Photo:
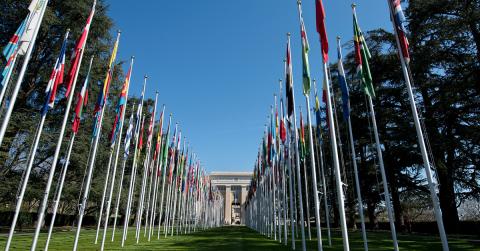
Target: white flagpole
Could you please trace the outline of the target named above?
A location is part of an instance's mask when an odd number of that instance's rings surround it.
[[[122,248],[127,237],[129,221],[131,209],[132,199],[134,191],[135,186],[137,159],[138,146],[139,140],[141,127],[144,123],[145,118],[142,114],[145,90],[146,88],[147,76],[144,77],[144,82],[142,94],[142,99],[139,105],[137,112],[138,117],[136,123],[135,134],[135,144],[134,157],[132,166],[132,170],[130,180],[129,191],[127,199],[127,205],[125,211],[124,220],[124,224],[122,238]]]
[[[105,178],[101,204],[99,212],[96,234],[95,239],[95,244],[97,244],[102,220],[106,196],[107,189],[110,175],[111,162],[112,162],[114,152],[115,144],[111,145],[109,150],[110,150],[109,160],[108,161],[106,174]]]
[[[18,52],[15,52],[15,55],[11,63],[10,69],[9,70],[6,76],[5,75],[5,80],[0,93],[0,106],[2,102],[8,85],[10,80],[10,78],[14,70],[16,61],[18,57]]]
[[[146,149],[147,155],[144,161],[144,170],[142,182],[140,201],[138,202],[140,203],[137,212],[137,228],[136,235],[137,243],[139,242],[143,210],[146,188],[148,176],[148,171],[152,145],[151,142],[151,136],[153,135],[153,129],[152,130],[152,135],[148,135],[147,144],[149,144]],[[156,109],[158,98],[158,93],[157,91],[155,98],[154,108],[153,113],[151,119],[151,123],[149,123],[149,129],[150,131],[150,126],[154,127]]]
[[[125,151],[122,164],[122,169],[121,173],[120,182],[118,186],[118,191],[115,209],[114,220],[112,230],[112,237],[111,241],[113,242],[114,241],[116,225],[118,216],[119,207],[121,198],[121,194],[123,186],[123,182],[126,164],[127,159],[128,161],[128,156]],[[129,120],[133,120],[133,113],[135,108],[135,102],[132,107],[132,116]],[[126,144],[130,144],[130,141],[126,142],[124,143]],[[133,121],[129,121],[129,123],[132,123],[133,126]],[[125,145],[125,149],[126,148],[130,146]]]
[[[162,164],[162,151],[163,135],[160,135],[160,143],[156,143],[159,144],[159,148],[157,153],[157,163],[155,169],[154,193],[153,195],[152,202],[151,214],[149,226],[149,233],[148,238],[149,242],[151,240],[151,236],[154,226],[154,222],[156,215],[156,209],[158,193],[158,184],[160,172],[162,170],[158,169],[161,168]],[[162,132],[163,122],[163,118],[165,110],[165,105],[163,105],[162,112],[162,121],[160,121],[159,129],[158,129],[161,134]]]
[[[77,228],[75,237],[73,250],[76,251],[78,247],[78,241],[80,237],[80,233],[83,219],[85,211],[87,201],[90,189],[91,181],[93,173],[94,163],[95,165],[96,153],[98,148],[98,144],[101,134],[102,125],[106,104],[103,104],[98,122],[98,130],[96,133],[94,142],[93,149],[88,169],[88,173],[87,180],[85,186],[85,190],[83,194],[81,203],[79,206],[79,216],[77,224]],[[117,36],[116,43],[118,43],[120,36],[121,32],[118,30]]]
[[[364,251],[368,251],[368,244],[366,232],[364,215],[363,208],[363,203],[361,194],[359,177],[357,165],[357,161],[354,142],[351,123],[351,118],[349,113],[347,120],[348,125],[349,135],[352,161],[354,169],[355,187],[356,185],[357,203],[359,204],[358,208],[361,221],[362,236],[364,244]],[[337,36],[337,46],[340,54],[341,50],[340,38],[341,37]],[[344,72],[343,68],[343,64],[339,61],[339,66],[342,72]],[[350,102],[348,99],[348,109],[350,109]],[[341,60],[341,57],[338,59]]]
[[[70,111],[76,85],[83,57],[85,46],[84,45],[81,51],[78,65],[71,88],[69,95],[61,128],[59,137],[56,146],[55,151],[46,186],[42,203],[40,208],[38,212],[38,216],[37,223],[31,249],[33,251],[37,248],[36,247],[41,228],[43,224],[44,217],[47,206],[49,194],[55,173],[56,167],[64,136],[66,125],[68,121]],[[88,31],[85,39],[85,41],[88,37]],[[95,3],[92,9],[94,12]]]
[[[448,242],[445,230],[442,216],[442,212],[440,207],[436,190],[436,182],[432,176],[429,158],[427,152],[425,141],[416,106],[416,101],[413,93],[411,84],[410,75],[407,68],[407,63],[405,60],[397,32],[397,28],[394,21],[394,13],[391,13],[394,9],[392,5],[392,1],[388,0],[393,27],[394,32],[395,36],[403,74],[409,97],[410,104],[412,112],[418,140],[421,152],[425,170],[426,175],[429,187],[430,195],[432,202],[433,206],[438,229],[442,244],[442,251],[449,251]]]
[[[144,123],[145,117],[142,113],[143,103],[143,98],[140,105],[138,114],[141,114],[137,121],[141,120],[141,124],[137,123],[138,126],[135,131],[135,145],[134,156],[130,181],[129,191],[127,199],[127,205],[125,209],[124,225],[123,229],[122,242],[122,248],[127,237],[129,221],[130,217],[132,202],[134,194],[136,175],[136,171],[137,161],[136,161],[138,153],[138,143],[140,135],[139,136],[141,125],[145,124]],[[145,81],[144,88],[145,90],[146,80],[147,79],[145,76]]]
[[[343,246],[345,251],[350,250],[348,239],[348,231],[346,223],[345,211],[344,200],[344,196],[342,186],[342,179],[341,181],[339,162],[338,155],[338,151],[336,139],[336,132],[331,101],[331,95],[327,69],[327,62],[323,62],[323,66],[324,76],[326,82],[327,102],[327,113],[330,129],[330,136],[332,152],[334,163],[335,176],[337,192],[337,199],[339,204],[340,224],[342,232]]]
[[[164,193],[165,188],[166,170],[168,166],[168,153],[166,158],[163,158],[165,156],[162,156],[163,166],[162,179],[162,186],[160,204],[160,208],[158,224],[158,230],[157,239],[161,238],[160,237],[161,227],[161,223],[163,211]],[[164,150],[168,152],[169,147],[168,146],[168,139],[170,131],[170,126],[172,118],[172,114],[170,114],[169,118],[169,122],[166,136],[165,141],[166,145]]]
[[[14,89],[11,96],[8,108],[2,122],[0,129],[0,146],[3,142],[4,136],[12,113],[14,108],[15,102],[16,100],[27,69],[36,40],[39,31],[44,15],[48,2],[47,0],[43,0],[40,10],[39,17],[27,49],[23,63]],[[12,241],[10,235],[14,235],[13,234],[14,228],[11,228],[12,234],[9,234],[9,238],[8,238],[6,246],[6,250],[8,250]],[[14,217],[14,221],[16,222],[16,217]]]
[[[76,136],[76,132],[72,132],[71,137],[69,144],[65,161],[62,168],[61,176],[55,197],[54,201],[53,208],[52,216],[49,228],[45,247],[45,251],[49,249],[48,248],[55,221],[56,216],[63,188],[65,179],[69,164],[70,164],[70,158],[73,147],[74,141]],[[89,69],[88,67],[88,72],[90,72],[94,57],[92,56],[90,60]],[[74,90],[74,88],[72,88],[72,93]],[[88,79],[84,80],[88,82]],[[82,54],[80,55],[83,55],[83,51]]]
[[[128,87],[126,91],[125,98],[125,103],[123,108],[124,110],[121,116],[121,119],[119,123],[119,128],[118,143],[115,143],[115,139],[113,139],[115,144],[117,145],[116,155],[115,160],[113,166],[112,175],[109,194],[107,198],[107,206],[105,216],[104,224],[104,228],[101,246],[101,250],[103,251],[105,242],[107,229],[108,227],[108,223],[110,216],[110,212],[111,204],[115,182],[116,172],[118,161],[118,157],[121,146],[122,135],[123,131],[123,126],[125,117],[126,109],[128,102],[128,96],[130,84],[130,79],[133,66],[134,58],[132,55],[130,66],[128,80]],[[100,217],[99,221],[102,219]],[[108,172],[107,175],[108,177]]]
[[[370,96],[371,95],[367,95],[373,127],[376,144],[376,148],[379,161],[380,171],[381,173],[384,192],[385,201],[390,225],[391,232],[394,248],[395,251],[399,250],[396,232],[394,219],[393,218],[393,211],[391,203],[390,194],[388,189],[388,185],[384,165],[383,156],[381,148],[376,121],[374,109],[372,100]],[[356,9],[355,11],[356,4],[351,4],[352,10],[355,19],[356,21]]]
[[[290,126],[293,128],[289,128],[294,131],[293,135],[295,156],[296,166],[297,185],[299,205],[300,218],[301,226],[302,248],[303,251],[306,251],[306,247],[305,234],[304,225],[305,219],[304,221],[303,206],[303,199],[301,182],[300,177],[301,177],[300,166],[300,161],[298,141],[299,136],[298,136],[296,116],[296,110],[294,106],[293,111],[293,123],[290,122]],[[290,34],[288,32],[287,36],[290,44]],[[292,99],[295,100],[294,95],[294,91],[292,91]]]
[[[15,229],[16,225],[23,201],[24,196],[27,186],[29,179],[30,174],[33,167],[34,161],[37,151],[38,146],[43,129],[45,120],[49,110],[43,112],[43,109],[50,109],[43,107],[41,113],[41,118],[36,131],[36,135],[34,139],[33,147],[32,147],[28,157],[27,166],[25,170],[22,178],[20,192],[18,196],[14,215],[9,233],[5,250],[9,250]],[[49,85],[54,83],[58,74],[55,74],[53,78],[49,80]],[[68,29],[63,39],[68,40],[69,30]],[[60,63],[57,58],[55,66],[56,68],[58,63]],[[49,92],[52,90],[48,90],[49,87],[46,88]]]

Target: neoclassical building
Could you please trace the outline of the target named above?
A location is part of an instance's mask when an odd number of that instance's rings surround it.
[[[224,216],[224,223],[228,225],[239,224],[244,224],[244,205],[249,188],[250,183],[252,176],[252,172],[212,172],[210,175],[211,180],[213,185],[215,185],[221,193],[225,199]]]

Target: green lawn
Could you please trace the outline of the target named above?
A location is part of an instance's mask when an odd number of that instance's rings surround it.
[[[187,235],[183,235],[164,238],[162,235],[159,241],[154,237],[150,243],[142,236],[139,244],[136,244],[134,238],[134,230],[130,231],[124,250],[214,250],[218,251],[225,250],[229,251],[244,250],[252,250],[273,251],[290,250],[290,242],[287,248],[282,244],[264,237],[245,227],[235,227],[224,227],[201,231]],[[419,250],[432,251],[441,250],[440,242],[438,237],[418,235],[399,235],[400,245],[400,250]],[[71,250],[73,246],[74,231],[54,232],[54,237],[51,241],[49,250]],[[370,250],[393,250],[389,233],[383,232],[368,232]],[[480,250],[480,244],[475,244],[466,238],[461,239],[450,237],[450,250]],[[95,234],[95,230],[83,230],[80,242],[80,250],[99,250],[99,244],[93,244]],[[28,250],[31,244],[32,234],[28,233],[19,234],[15,235],[12,245],[12,250]],[[350,232],[350,239],[351,250],[363,250],[363,246],[359,232]],[[333,242],[333,247],[327,247],[327,242],[324,238],[324,250],[343,250],[341,237],[339,232],[333,232],[334,237]],[[112,243],[109,236],[107,237],[106,250],[120,250],[120,240],[121,232],[116,233],[116,240]],[[0,250],[4,249],[6,238],[6,234],[0,235]],[[316,241],[312,240],[307,243],[309,250],[316,250]],[[42,234],[39,243],[39,247],[43,249],[46,235]],[[297,250],[301,249],[300,242],[297,242]],[[326,239],[326,233],[322,236]]]

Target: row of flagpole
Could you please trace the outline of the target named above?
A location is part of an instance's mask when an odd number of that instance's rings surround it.
[[[306,250],[305,227],[307,227],[310,241],[310,220],[309,191],[306,177],[308,172],[304,168],[302,180],[301,163],[306,168],[304,128],[302,116],[300,112],[300,127],[297,126],[293,85],[290,44],[290,34],[287,34],[287,53],[285,63],[285,73],[287,108],[287,114],[284,114],[283,99],[280,92],[281,101],[279,105],[275,102],[276,115],[271,114],[271,128],[266,130],[255,164],[253,176],[246,206],[246,225],[269,237],[277,239],[276,229],[284,229],[285,237],[277,236],[287,246],[287,227],[290,227],[291,247],[295,250],[296,229],[300,228],[301,234],[302,250]],[[321,231],[320,196],[324,198],[325,222],[327,226],[329,246],[333,245],[331,241],[328,203],[323,154],[324,145],[322,140],[320,108],[315,85],[315,110],[317,117],[317,132],[314,134],[310,110],[311,79],[308,58],[309,46],[302,13],[301,2],[297,0],[302,48],[303,88],[307,110],[307,125],[309,140],[309,162],[315,217],[318,250],[323,250]],[[325,104],[326,121],[331,144],[332,163],[338,207],[339,223],[341,231],[344,250],[350,250],[344,203],[344,193],[346,180],[342,180],[339,159],[342,149],[336,140],[341,138],[336,117],[328,57],[328,40],[325,24],[326,17],[322,1],[315,0],[316,10],[316,24],[320,39],[322,56],[323,90],[323,100]],[[436,220],[444,251],[449,250],[436,190],[436,184],[431,174],[430,163],[421,126],[411,85],[411,76],[407,68],[410,60],[408,47],[407,32],[404,26],[405,19],[399,0],[387,0],[396,39],[402,71],[410,101],[413,117],[427,178]],[[368,61],[371,56],[365,39],[359,27],[356,12],[356,5],[352,4],[354,31],[354,51],[356,66],[356,82],[364,89],[372,124],[380,172],[382,178],[383,190],[394,250],[399,249],[389,190],[385,170],[372,97],[376,97]],[[355,143],[350,115],[350,105],[348,87],[342,61],[342,50],[339,36],[337,38],[338,62],[338,82],[342,94],[343,112],[347,125],[354,179],[364,250],[368,250],[368,243],[356,156]],[[275,203],[275,193],[288,197],[289,203]],[[320,161],[320,193],[318,190],[317,167]],[[277,215],[277,211],[289,212],[289,214]],[[304,219],[304,205],[307,214],[307,220]],[[278,116],[278,108],[282,114]],[[303,192],[302,181],[305,187]],[[304,204],[303,197],[307,200]]]
[[[163,129],[165,107],[163,105],[159,123],[156,123],[158,92],[155,97],[155,102],[149,120],[146,152],[142,155],[144,124],[147,116],[143,108],[147,78],[145,77],[141,97],[134,117],[135,104],[133,104],[123,145],[125,151],[121,154],[123,130],[134,58],[132,57],[116,108],[114,123],[109,138],[109,160],[107,165],[95,240],[96,244],[103,224],[103,231],[100,249],[104,250],[114,196],[115,184],[119,182],[115,203],[113,229],[111,241],[114,241],[115,230],[120,209],[121,197],[132,137],[135,146],[127,199],[123,216],[124,220],[121,244],[123,248],[127,237],[131,215],[135,203],[137,210],[135,222],[136,229],[135,233],[136,243],[140,241],[140,233],[143,225],[149,242],[156,228],[158,240],[162,231],[166,235],[181,234],[222,225],[223,199],[217,189],[213,187],[199,160],[184,140],[177,123],[169,146],[172,115],[170,115],[166,134]],[[49,197],[64,138],[79,74],[91,24],[95,13],[96,1],[94,1],[84,29],[76,44],[67,78],[64,83],[65,57],[69,31],[65,34],[61,49],[47,86],[45,103],[41,111],[41,116],[20,185],[15,209],[5,249],[9,250],[14,236],[16,223],[22,207],[23,199],[32,169],[48,111],[52,109],[58,98],[56,94],[62,84],[67,83],[65,94],[67,102],[44,193],[39,209],[31,250],[36,250],[40,233],[45,220]],[[2,86],[0,102],[4,101],[5,91],[14,70],[18,55],[24,55],[23,64],[0,129],[0,143],[1,145],[25,73],[48,2],[44,0],[33,0],[29,7],[30,12],[4,50],[4,55],[7,59],[7,64],[2,74]],[[94,126],[84,184],[81,188],[81,194],[73,250],[77,250],[81,236],[82,224],[87,205],[101,139],[103,122],[120,39],[119,31],[110,57],[107,73],[95,105]],[[60,161],[62,166],[53,201],[53,214],[49,226],[45,249],[47,250],[53,234],[53,229],[76,136],[79,131],[83,108],[87,105],[88,86],[93,60],[93,56],[90,61],[84,84],[78,93],[72,127],[65,157]],[[143,171],[140,194],[135,195],[135,189],[138,169]],[[119,181],[117,179],[117,168],[120,155],[122,155],[122,167]],[[143,157],[143,169],[138,165]],[[153,137],[156,127],[157,137]]]

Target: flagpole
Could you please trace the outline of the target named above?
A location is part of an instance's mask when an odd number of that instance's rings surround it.
[[[118,186],[118,191],[115,209],[114,220],[112,230],[112,237],[111,241],[113,242],[114,241],[116,225],[118,216],[119,206],[121,198],[121,194],[123,186],[123,182],[126,164],[126,162],[128,159],[127,151],[125,151],[124,156],[122,163],[122,169],[120,178],[120,182]],[[133,126],[133,118],[133,114],[135,107],[135,102],[132,107],[132,115],[129,120],[130,125],[128,126]],[[125,148],[129,147],[130,142],[129,140],[125,142]],[[132,129],[127,129],[127,135],[130,130]],[[125,137],[128,138],[128,136]]]
[[[123,231],[122,240],[122,248],[127,237],[129,221],[131,211],[131,207],[134,193],[136,176],[136,170],[137,172],[136,165],[137,167],[136,161],[138,154],[138,145],[139,137],[143,136],[138,134],[140,134],[141,127],[144,123],[145,117],[142,113],[143,105],[143,97],[137,112],[140,115],[137,119],[138,122],[136,127],[135,138],[135,144],[134,157],[132,166],[132,170],[130,180],[129,191],[127,199],[127,205],[125,209],[125,214]],[[144,89],[145,91],[146,79],[147,79],[145,76]],[[140,125],[141,122],[141,126]]]
[[[166,153],[164,152],[164,156],[162,156],[163,165],[162,180],[162,186],[160,204],[160,208],[158,224],[158,230],[157,239],[161,238],[160,237],[161,227],[161,223],[163,211],[164,196],[165,184],[166,174],[166,170],[168,166],[168,149],[169,149],[168,145],[168,141],[170,130],[170,126],[172,118],[172,114],[170,114],[169,119],[169,123],[165,140],[165,149]]]
[[[327,62],[324,62],[323,65],[324,77],[326,82],[327,102],[327,114],[330,127],[330,136],[332,148],[332,152],[334,163],[335,176],[337,192],[337,199],[339,204],[340,224],[342,232],[343,246],[345,251],[350,250],[348,239],[348,231],[346,223],[345,215],[344,196],[343,192],[342,185],[343,184],[341,180],[339,163],[335,129],[335,124],[333,118],[333,113],[331,101],[331,97],[330,86],[328,78],[327,66]]]
[[[128,96],[130,84],[130,79],[134,61],[134,56],[132,56],[130,66],[128,78],[128,83],[128,87],[126,88],[125,99],[125,104],[123,104],[123,113],[121,110],[121,119],[119,123],[119,129],[118,142],[117,144],[115,142],[115,138],[112,139],[114,142],[112,149],[113,150],[116,145],[116,155],[115,160],[113,166],[112,175],[109,194],[107,198],[107,204],[104,223],[103,238],[102,236],[101,250],[103,251],[105,242],[109,219],[110,213],[111,204],[113,193],[115,182],[116,172],[117,168],[119,151],[120,151],[122,137],[124,120],[125,118],[126,109],[128,102]],[[101,221],[101,216],[99,219],[99,224]],[[109,174],[107,171],[107,178]],[[116,137],[114,134],[113,137]]]
[[[148,77],[145,74],[144,79],[144,83],[142,91],[142,96],[141,101],[137,109],[137,114],[135,132],[135,144],[134,157],[132,166],[132,170],[130,180],[129,191],[127,199],[127,205],[125,210],[124,227],[123,226],[122,242],[121,246],[123,247],[125,242],[128,231],[128,225],[130,216],[132,199],[133,194],[135,185],[136,173],[136,165],[137,155],[138,149],[139,139],[143,135],[139,135],[142,125],[143,127],[145,117],[142,115],[143,105],[147,80]]]
[[[57,163],[62,144],[66,126],[69,117],[68,115],[70,111],[78,76],[82,61],[84,52],[84,45],[80,56],[77,70],[76,71],[69,95],[61,128],[59,137],[57,142],[55,151],[51,166],[47,183],[44,194],[44,197],[39,210],[38,213],[37,223],[33,240],[31,248],[31,251],[35,251],[40,232],[43,222],[48,201],[49,194],[55,173]]]
[[[442,251],[449,251],[448,241],[445,230],[442,216],[442,212],[440,207],[436,190],[436,182],[432,176],[429,158],[427,152],[425,141],[416,105],[416,101],[412,90],[412,86],[411,82],[410,75],[407,68],[407,63],[400,44],[397,28],[395,25],[394,16],[392,2],[389,0],[388,1],[392,23],[395,36],[403,74],[406,86],[412,112],[418,140],[422,156],[424,166],[429,188],[431,198],[433,206],[438,229],[442,244]]]
[[[357,161],[354,142],[352,129],[350,112],[348,110],[348,117],[347,119],[351,152],[352,162],[354,169],[354,174],[356,190],[357,198],[359,206],[358,207],[360,218],[361,220],[362,236],[364,244],[364,251],[368,251],[368,244],[366,232],[364,215],[363,208],[363,204],[360,187],[360,183],[357,165]],[[343,67],[343,63],[341,61],[341,49],[340,38],[341,37],[337,36],[337,45],[339,56],[339,66],[340,72],[344,73]],[[350,109],[350,102],[351,101],[347,100],[348,104],[348,109]],[[348,89],[344,90],[348,93]],[[346,81],[345,84],[346,86]]]
[[[317,232],[317,240],[318,250],[323,250],[320,221],[320,216],[319,207],[320,203],[318,198],[317,181],[316,167],[314,149],[313,141],[312,124],[310,108],[309,94],[305,94],[307,109],[307,115],[309,135],[310,155],[310,160],[312,175],[311,174],[312,179],[312,183],[315,206],[315,212]]]
[[[10,80],[10,78],[12,74],[15,67],[15,64],[18,56],[18,52],[15,52],[15,55],[11,63],[10,69],[9,69],[7,74],[5,77],[4,83],[1,90],[0,95],[0,107],[2,102],[8,85]]]
[[[299,138],[297,129],[296,112],[294,104],[293,106],[293,122],[292,124],[290,120],[289,126],[291,131],[293,130],[294,132],[292,136],[294,137],[294,148],[295,154],[297,183],[299,206],[300,218],[301,226],[302,248],[303,251],[306,251],[306,245],[305,236],[304,223],[305,225],[303,210],[303,199],[301,182],[300,177],[301,177],[300,166],[300,161],[298,141]],[[288,46],[290,43],[290,33],[287,33],[288,42]],[[292,89],[292,97],[293,101],[295,100],[294,96],[294,92]]]
[[[150,159],[151,151],[151,137],[153,132],[153,128],[155,121],[155,117],[156,109],[158,98],[158,93],[157,91],[155,98],[154,109],[150,119],[151,120],[149,124],[149,134],[147,139],[147,143],[148,145],[146,150],[147,154],[146,158],[144,160],[144,170],[142,182],[140,201],[138,202],[140,203],[137,212],[137,228],[136,235],[137,243],[139,242],[141,227],[142,217],[143,213],[143,209],[147,182],[148,182],[148,171]]]
[[[21,184],[20,193],[17,198],[16,207],[11,226],[9,233],[5,250],[9,250],[15,229],[16,225],[23,201],[24,196],[27,186],[36,155],[40,139],[43,129],[45,120],[48,113],[48,104],[51,92],[51,88],[50,84],[54,84],[57,80],[57,71],[56,73],[51,75],[54,77],[50,79],[47,88],[47,92],[48,92],[45,106],[42,109],[41,114],[41,118],[37,128],[36,133],[34,140],[33,147],[29,150],[31,150],[28,157],[27,166],[22,177]],[[64,37],[64,46],[69,35],[69,28]],[[54,67],[54,71],[56,71],[57,65],[62,62],[58,61],[62,55],[60,55]]]
[[[393,217],[393,212],[391,204],[390,194],[388,189],[388,185],[385,171],[382,152],[379,138],[374,109],[372,100],[371,95],[367,94],[368,103],[373,126],[375,140],[376,142],[376,148],[379,161],[380,171],[381,173],[385,199],[391,232],[394,248],[395,251],[399,251],[397,237],[395,227],[395,223]],[[356,21],[356,3],[351,5],[355,23]]]
[[[2,145],[3,141],[10,118],[13,111],[16,100],[28,66],[28,64],[31,58],[31,54],[33,50],[40,27],[44,16],[45,11],[47,7],[48,1],[44,0],[41,7],[38,20],[33,33],[32,38],[29,43],[28,47],[16,84],[11,96],[8,108],[3,119],[2,124],[0,128],[0,146]],[[14,228],[11,228],[11,233],[7,239],[6,250],[8,250],[10,246]],[[14,217],[14,221],[16,222],[16,217]]]
[[[87,181],[86,181],[84,194],[83,194],[81,203],[79,206],[79,216],[77,224],[77,228],[75,237],[73,250],[76,251],[78,247],[78,242],[79,238],[86,205],[90,189],[91,181],[93,173],[93,170],[95,162],[96,154],[98,147],[98,143],[100,138],[102,126],[103,118],[105,110],[106,105],[105,102],[101,108],[100,116],[96,126],[98,126],[98,130],[96,133],[93,148],[92,157],[89,162]],[[119,30],[117,33],[117,38],[115,44],[118,45],[119,40],[121,32]],[[116,55],[112,54],[113,60]],[[108,72],[106,81],[110,81],[108,79]],[[115,52],[116,46],[113,53],[117,53]],[[103,94],[107,96],[107,93]],[[102,97],[105,99],[107,97]],[[112,67],[111,65],[108,67]],[[107,87],[109,86],[104,86]]]
[[[74,142],[77,132],[76,134],[73,130],[72,132],[67,152],[67,155],[64,163],[62,168],[61,175],[57,189],[57,190],[54,201],[53,207],[52,218],[51,218],[45,247],[45,251],[49,249],[48,248],[55,221],[56,216],[59,204],[60,201],[68,167],[70,163],[70,158],[73,147]],[[94,57],[92,56],[90,60],[90,62],[88,70],[87,79],[84,81],[88,81],[88,76],[90,72]],[[72,88],[72,93],[74,89],[75,88]],[[77,68],[80,69],[80,67]]]

